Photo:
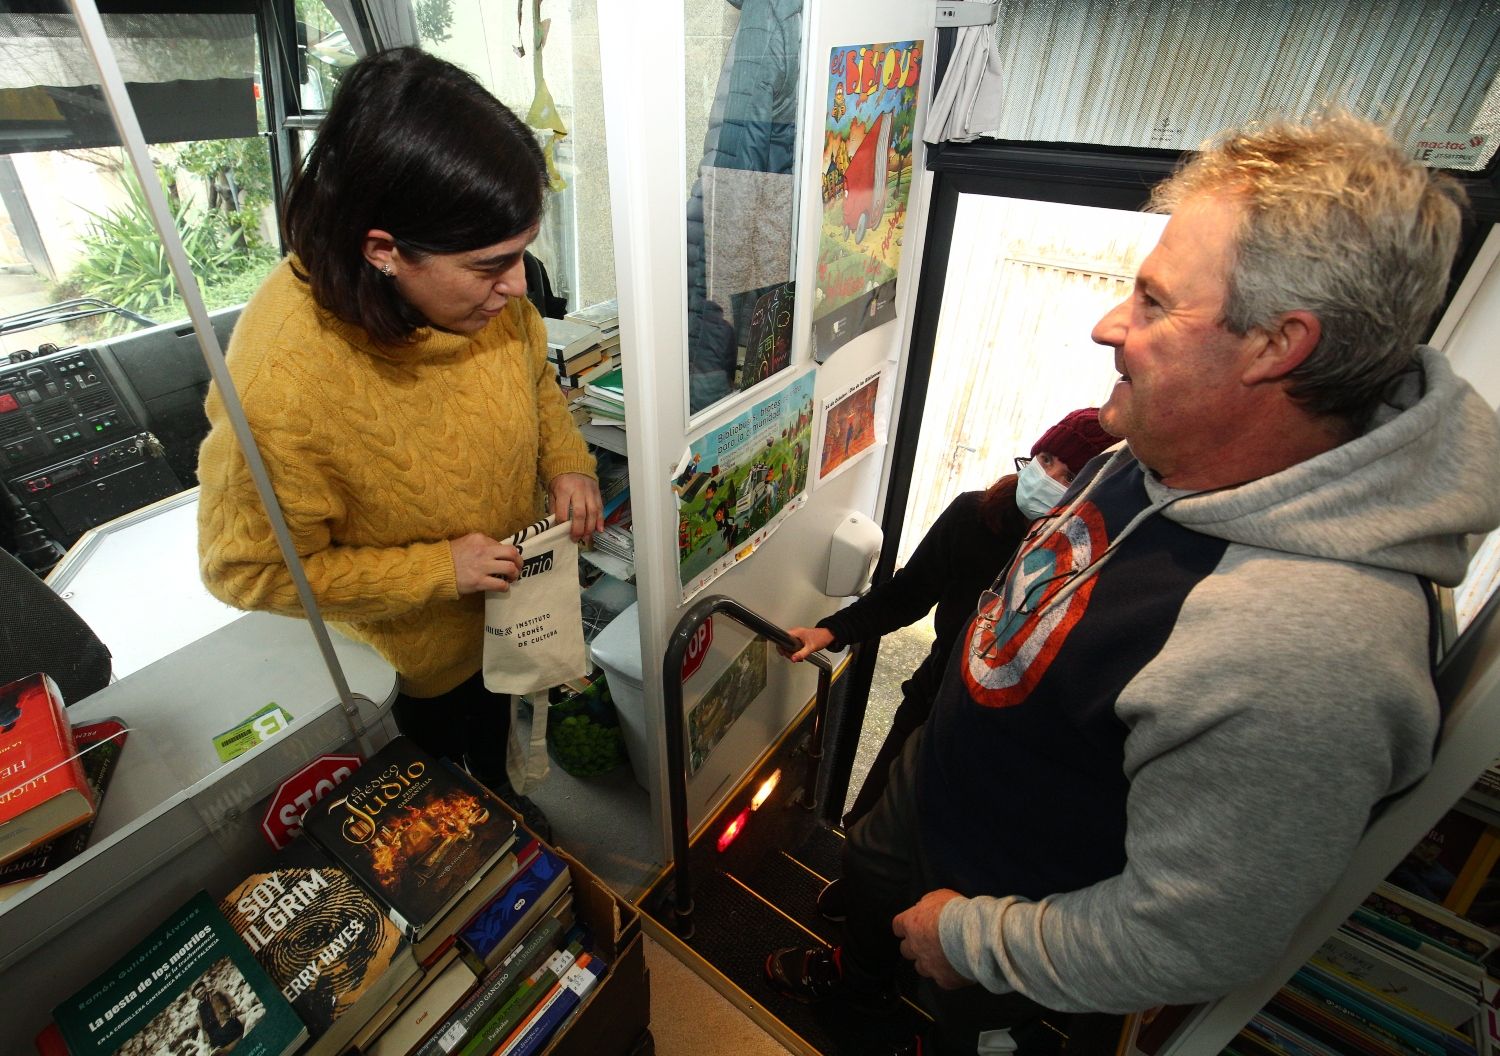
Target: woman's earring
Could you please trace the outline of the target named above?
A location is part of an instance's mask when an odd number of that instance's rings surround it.
[[[393,277],[393,271],[391,266],[388,262],[381,266],[380,271],[383,276],[389,279]]]

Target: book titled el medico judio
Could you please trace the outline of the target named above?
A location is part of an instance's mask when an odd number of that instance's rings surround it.
[[[303,829],[380,901],[408,939],[419,942],[514,843],[516,823],[492,794],[465,774],[438,762],[405,737],[397,737],[375,754],[329,796],[309,810]]]

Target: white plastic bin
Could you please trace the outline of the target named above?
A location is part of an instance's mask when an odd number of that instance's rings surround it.
[[[625,746],[636,781],[641,787],[649,790],[648,765],[649,726],[645,712],[642,665],[639,632],[638,604],[630,604],[598,634],[589,646],[593,660],[605,673],[616,708]]]

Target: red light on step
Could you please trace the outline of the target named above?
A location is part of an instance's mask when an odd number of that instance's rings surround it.
[[[722,831],[717,841],[717,849],[721,854],[740,835],[748,823],[751,811],[747,808],[734,818]]]

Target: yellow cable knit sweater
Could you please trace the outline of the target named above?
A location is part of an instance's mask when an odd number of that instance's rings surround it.
[[[479,333],[465,336],[424,328],[410,346],[377,346],[362,329],[342,322],[320,308],[285,259],[248,303],[233,332],[226,359],[324,618],[378,650],[401,674],[403,691],[420,698],[444,693],[481,669],[483,594],[458,595],[449,541],[477,530],[502,539],[544,514],[546,482],[568,471],[594,475],[594,460],[574,425],[546,354],[545,326],[529,300],[517,298]],[[235,607],[302,616],[303,611],[215,386],[205,405],[212,428],[200,452],[199,548],[202,578],[212,594]]]

